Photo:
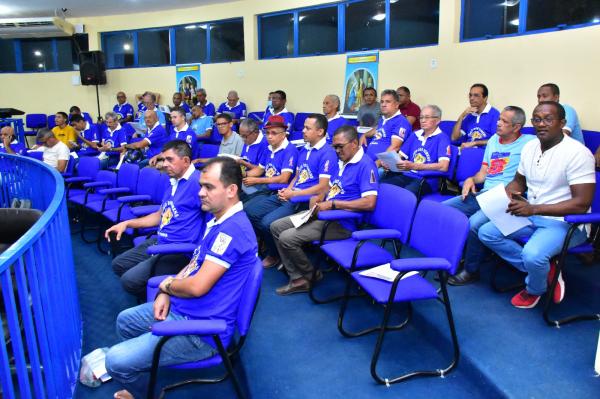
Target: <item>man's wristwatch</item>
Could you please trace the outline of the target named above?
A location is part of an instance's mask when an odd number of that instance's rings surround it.
[[[331,208],[332,210],[336,210],[336,207],[335,202],[333,199],[331,202]]]

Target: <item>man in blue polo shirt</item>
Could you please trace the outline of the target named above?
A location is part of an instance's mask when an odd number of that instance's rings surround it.
[[[82,115],[78,114],[71,116],[70,125],[75,129],[77,136],[77,143],[80,148],[76,150],[79,156],[94,155],[98,154],[97,147],[100,141],[100,135],[95,125],[86,121]]]
[[[387,89],[382,92],[380,102],[381,111],[382,115],[376,128],[364,134],[360,139],[360,143],[367,148],[366,152],[376,163],[379,168],[382,163],[377,159],[376,154],[388,151],[398,151],[404,141],[410,134],[412,130],[411,126],[407,119],[403,116],[399,110],[399,96],[395,90]],[[370,137],[370,140],[367,145],[367,142]]]
[[[403,158],[396,165],[401,172],[394,172],[387,170],[380,182],[392,184],[405,188],[418,196],[432,192],[431,185],[435,182],[422,181],[423,179],[410,172],[415,171],[427,171],[446,172],[449,166],[450,158],[450,139],[438,128],[441,121],[441,109],[435,105],[427,105],[422,108],[420,119],[422,129],[409,136],[402,146],[401,151]],[[386,170],[388,165],[383,165]]]
[[[565,111],[566,124],[563,128],[563,133],[585,145],[584,139],[577,113],[573,107],[564,103],[560,103],[563,107]],[[537,96],[538,102],[549,101],[559,102],[560,98],[560,89],[555,83],[546,83],[538,88]]]
[[[191,114],[191,110],[189,106],[186,102],[183,101],[183,97],[182,93],[178,92],[174,92],[173,97],[172,96],[173,106],[168,108],[172,111],[176,108],[182,108],[185,112],[187,114]]]
[[[147,254],[147,248],[156,244],[183,243],[197,243],[204,227],[204,214],[201,209],[197,194],[200,189],[198,182],[199,174],[191,164],[191,151],[188,144],[180,140],[175,140],[167,143],[163,148],[163,168],[171,179],[170,186],[165,187],[165,192],[160,209],[152,214],[139,218],[121,222],[106,230],[105,237],[110,240],[110,233],[116,233],[116,240],[120,240],[121,236],[127,228],[136,229],[158,226],[157,237],[148,239],[136,247],[131,249],[116,257],[112,263],[113,271],[120,277],[124,288],[128,292],[143,298],[145,293],[146,284],[153,266],[158,259]],[[155,269],[162,274],[176,274],[187,261],[186,256],[163,256]]]
[[[257,167],[264,155],[268,150],[269,143],[266,136],[261,132],[257,121],[246,118],[240,124],[239,131],[239,135],[244,142],[238,163],[241,165],[243,175],[246,175],[246,172]]]
[[[215,106],[211,102],[207,100],[207,94],[205,88],[198,88],[196,91],[196,105],[200,106],[203,110],[206,115],[214,118],[216,114]]]
[[[248,276],[255,264],[257,255],[257,244],[253,236],[252,227],[245,214],[238,196],[241,185],[241,171],[236,162],[228,158],[218,157],[208,162],[202,172],[200,196],[203,211],[208,212],[215,217],[208,222],[201,244],[195,251],[192,259],[176,277],[167,277],[161,283],[155,301],[122,311],[117,318],[117,332],[123,342],[112,347],[107,354],[106,367],[109,374],[127,389],[114,394],[119,398],[144,398],[147,394],[147,388],[153,352],[161,337],[152,335],[150,331],[154,323],[166,320],[225,319],[227,327],[226,331],[219,335],[224,347],[228,347],[235,331],[235,321],[242,292]],[[159,365],[163,366],[200,360],[216,355],[215,342],[211,337],[182,336],[168,341],[162,349]]]
[[[17,141],[15,136],[14,129],[10,126],[5,126],[0,129],[0,153],[5,153],[15,155],[26,155],[28,149],[22,144]]]
[[[482,211],[476,199],[477,193],[476,184],[483,184],[482,193],[500,184],[506,185],[513,179],[520,161],[522,148],[528,142],[537,138],[533,135],[521,135],[521,130],[526,120],[525,112],[521,108],[514,106],[509,106],[504,108],[498,120],[496,134],[490,138],[486,147],[482,164],[478,173],[464,181],[461,195],[446,201],[444,203],[459,210],[469,217],[470,231],[465,250],[464,261],[464,269],[455,275],[449,277],[448,283],[457,286],[469,284],[479,280],[479,269],[491,252],[481,243],[478,237],[478,229],[489,220]]]
[[[148,128],[145,136],[142,140],[129,144],[123,146],[126,150],[131,149],[143,149],[147,148],[145,155],[145,159],[139,163],[140,168],[148,165],[151,159],[160,153],[163,145],[170,139],[164,127],[160,124],[157,116],[157,112],[149,109],[144,114],[145,124]]]
[[[465,148],[479,146],[485,146],[490,137],[495,133],[497,123],[499,116],[499,111],[488,103],[488,89],[484,84],[476,83],[471,86],[469,93],[469,101],[470,105],[461,114],[454,125],[451,137],[453,141],[459,141],[461,148]]]
[[[183,140],[191,146],[193,160],[199,156],[198,145],[196,138],[196,134],[188,125],[186,121],[186,117],[184,108],[177,107],[172,109],[170,114],[172,126],[171,125],[169,140]],[[153,166],[152,161],[151,164]]]
[[[322,194],[311,199],[311,207],[316,204],[316,212],[339,209],[360,212],[368,212],[374,209],[378,192],[377,171],[376,165],[370,157],[366,155],[359,144],[357,131],[354,127],[346,125],[339,128],[335,133],[332,145],[336,152],[339,160],[337,171],[332,177],[329,183],[329,190],[326,195]],[[310,279],[313,272],[313,267],[303,249],[303,245],[320,239],[325,221],[314,219],[296,228],[289,216],[276,221],[270,226],[282,263],[290,278],[289,283],[276,289],[278,295],[286,295],[301,292],[307,292],[310,287]],[[355,222],[342,221],[330,223],[325,236],[325,240],[347,239],[357,227]]]
[[[197,140],[207,140],[211,137],[214,122],[212,117],[204,114],[202,107],[196,105],[191,108],[192,119],[190,125],[191,129],[195,131]]]
[[[322,107],[323,109],[323,113],[326,117],[328,122],[327,127],[326,135],[327,145],[331,144],[334,132],[340,127],[344,125],[348,124],[348,122],[345,118],[340,115],[340,100],[338,96],[333,94],[325,96]]]
[[[287,97],[285,92],[281,90],[277,90],[271,93],[271,108],[267,108],[264,114],[263,121],[263,125],[265,125],[271,116],[280,116],[284,118],[287,126],[286,130],[289,133],[294,121],[294,115],[288,111],[286,107]]]
[[[114,112],[107,112],[104,118],[106,126],[102,132],[100,146],[93,146],[96,144],[92,142],[87,143],[90,147],[95,149],[102,153],[98,157],[101,162],[101,168],[105,168],[109,165],[117,165],[120,155],[123,151],[123,146],[127,144],[126,133],[120,124],[118,115]]]
[[[247,113],[247,108],[244,102],[239,101],[239,96],[236,90],[230,90],[227,96],[227,101],[222,103],[218,108],[217,113],[221,114],[222,113],[227,112],[232,114],[232,118],[235,125],[239,125],[240,121],[246,117]]]
[[[119,91],[116,96],[117,100],[117,104],[113,107],[113,111],[120,116],[120,122],[124,123],[128,122],[132,122],[134,117],[134,112],[133,108],[131,104],[127,103],[127,98],[125,92]]]

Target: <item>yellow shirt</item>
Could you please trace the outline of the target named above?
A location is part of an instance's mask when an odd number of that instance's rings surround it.
[[[73,127],[67,124],[64,128],[60,128],[59,126],[55,126],[52,131],[57,139],[62,142],[69,147],[69,141],[77,142],[77,135]]]

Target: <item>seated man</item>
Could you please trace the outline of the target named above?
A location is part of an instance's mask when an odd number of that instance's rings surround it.
[[[266,255],[263,261],[263,266],[267,268],[278,265],[280,261],[276,247],[270,232],[270,226],[274,221],[293,214],[301,210],[307,209],[307,203],[294,203],[290,201],[292,197],[319,195],[325,193],[329,188],[329,181],[337,163],[337,157],[335,152],[326,142],[327,120],[325,116],[320,114],[311,114],[305,119],[303,133],[306,144],[299,152],[295,176],[286,188],[281,190],[275,195],[266,195],[259,199],[252,199],[246,203],[246,207],[248,215],[255,228],[264,240],[266,248]]]
[[[147,131],[143,139],[134,143],[126,144],[122,147],[126,150],[131,149],[143,149],[147,148],[144,160],[139,163],[140,168],[149,164],[150,160],[160,153],[163,146],[170,139],[164,127],[159,122],[157,115],[163,113],[159,111],[157,112],[149,108],[144,114],[145,125],[147,126]]]
[[[290,132],[292,126],[294,121],[294,115],[287,110],[286,106],[287,98],[286,93],[282,90],[277,90],[271,93],[271,108],[267,108],[264,114],[263,119],[263,126],[265,125],[271,116],[280,116],[284,118],[287,126],[286,131]]]
[[[160,285],[160,291],[155,300],[121,312],[117,319],[117,333],[123,341],[112,347],[106,356],[106,367],[109,374],[128,390],[115,393],[116,398],[144,398],[147,394],[147,388],[154,349],[161,337],[152,335],[150,330],[155,322],[165,320],[224,319],[227,323],[227,331],[219,336],[226,348],[234,333],[236,316],[243,287],[256,262],[257,246],[251,227],[238,196],[241,184],[241,172],[239,166],[230,158],[215,158],[206,165],[200,178],[202,209],[215,217],[208,224],[201,245],[197,248],[191,261],[176,277],[167,277]],[[164,366],[179,363],[197,361],[218,354],[212,337],[182,336],[168,341],[162,349],[159,365]]]
[[[131,104],[127,103],[127,98],[125,92],[119,91],[116,96],[117,100],[117,104],[114,105],[113,110],[119,117],[120,122],[125,123],[133,121],[134,113],[133,108]]]
[[[68,115],[64,112],[61,111],[56,113],[55,118],[55,122],[56,126],[52,128],[55,138],[62,142],[64,144],[70,149],[74,147],[74,143],[76,142],[77,136],[74,129],[68,123]]]
[[[101,161],[101,166],[103,169],[109,165],[115,165],[118,163],[120,155],[124,152],[123,146],[127,144],[126,134],[119,122],[118,114],[111,112],[107,112],[105,115],[105,122],[106,126],[101,135],[101,141],[99,145],[89,140],[86,144],[95,150],[102,152],[98,157]]]
[[[246,172],[259,166],[259,164],[268,147],[269,143],[266,136],[260,131],[258,122],[252,119],[245,118],[240,124],[239,131],[239,135],[242,139],[244,143],[241,154],[241,158],[237,161],[241,166],[243,175],[246,175]]]
[[[70,157],[70,150],[65,144],[57,139],[52,131],[43,128],[38,131],[36,140],[41,146],[35,146],[32,148],[38,151],[43,151],[43,162],[54,168],[61,173],[65,171]]]
[[[240,156],[243,146],[243,142],[240,136],[233,129],[233,125],[231,116],[227,114],[217,114],[215,125],[217,126],[218,132],[222,137],[219,147],[219,154],[225,154],[232,155],[236,157]],[[193,161],[193,163],[207,163],[207,158],[198,158]]]
[[[451,139],[454,141],[460,141],[461,148],[480,146],[485,146],[490,137],[495,133],[497,123],[499,116],[499,111],[488,103],[488,89],[484,84],[476,83],[471,86],[469,93],[469,98],[470,106],[466,108],[458,118],[453,128]]]
[[[196,133],[196,139],[207,139],[211,137],[213,126],[213,118],[204,114],[203,108],[199,106],[195,106],[191,108],[192,120],[190,126],[192,130]]]
[[[143,96],[143,102],[145,109],[145,111],[140,111],[138,121],[137,119],[138,124],[142,127],[150,128],[155,125],[148,126],[146,122],[146,112],[149,111],[154,111],[156,115],[158,123],[164,127],[166,123],[165,117],[162,111],[159,110],[156,103],[156,99],[155,95],[151,93],[148,93]]]
[[[589,212],[595,189],[595,176],[594,159],[591,153],[585,146],[563,133],[563,129],[566,122],[564,108],[558,102],[541,102],[535,107],[531,121],[535,129],[538,140],[532,140],[524,146],[517,172],[514,178],[505,188],[510,200],[507,211],[516,216],[527,217],[532,224],[522,228],[507,236],[503,235],[493,222],[489,222],[480,227],[478,234],[480,241],[517,269],[527,273],[526,288],[513,297],[511,301],[512,305],[519,308],[532,308],[539,302],[540,296],[546,292],[549,281],[555,278],[556,268],[552,258],[560,252],[570,225],[563,220],[564,215]],[[581,244],[586,241],[588,235],[587,226],[581,226],[572,236],[569,243],[570,247]],[[563,300],[565,290],[563,278],[559,275],[555,291],[550,293],[555,304]],[[517,240],[524,236],[530,238],[523,247]],[[527,201],[522,195],[527,192]]]
[[[185,112],[186,114],[190,114],[191,110],[189,106],[186,102],[183,101],[183,94],[179,92],[175,92],[173,95],[172,99],[173,103],[173,106],[168,108],[171,110],[171,111],[176,108],[182,108]]]
[[[76,150],[79,156],[92,155],[98,154],[96,148],[97,148],[100,141],[100,135],[98,132],[96,125],[92,124],[85,120],[83,116],[79,114],[71,116],[70,124],[75,129],[77,136],[77,140],[73,148]]]
[[[210,117],[215,117],[216,113],[214,104],[207,100],[207,94],[205,88],[198,88],[196,91],[196,105],[201,107],[206,115]]]
[[[411,125],[413,131],[417,131],[421,128],[419,118],[421,113],[421,109],[418,105],[411,101],[411,94],[409,88],[405,86],[401,86],[396,89],[399,97],[399,109],[401,113],[405,116]]]
[[[360,139],[361,146],[367,146],[367,153],[376,163],[379,168],[382,163],[377,159],[376,154],[389,151],[398,151],[404,141],[411,133],[411,126],[407,119],[399,112],[399,98],[397,92],[389,89],[383,91],[381,95],[381,116],[376,129],[373,129],[363,135]],[[367,144],[367,138],[371,139]]]
[[[377,169],[372,159],[366,155],[359,144],[358,137],[355,127],[346,125],[339,128],[334,134],[333,145],[339,159],[337,171],[329,183],[330,189],[326,196],[322,195],[311,199],[311,206],[317,204],[316,212],[339,209],[360,212],[368,212],[374,209],[378,192]],[[284,295],[301,292],[307,292],[310,287],[310,279],[313,272],[313,267],[303,249],[304,245],[320,238],[325,221],[314,219],[299,227],[295,228],[289,216],[274,222],[270,227],[281,259],[290,279],[287,285],[277,288],[277,294]],[[325,240],[347,239],[357,227],[354,221],[331,222],[327,230]]]
[[[153,96],[155,108],[158,108],[158,104],[160,96],[160,94],[149,91],[147,91],[142,94],[137,94],[136,93],[135,98],[137,102],[137,109],[138,109],[136,118],[134,119],[138,119],[143,118],[143,114],[147,109],[144,99],[145,96],[149,95]]]
[[[15,155],[27,155],[27,150],[26,146],[18,142],[15,135],[14,130],[11,126],[5,126],[0,129],[0,153],[5,153]]]
[[[561,104],[565,110],[566,123],[563,129],[563,133],[585,145],[584,139],[577,113],[573,107],[562,102]],[[553,83],[547,83],[539,87],[537,94],[538,103],[544,101],[552,101],[559,102],[560,98],[560,91],[558,86]]]
[[[521,129],[526,121],[525,113],[521,108],[514,106],[508,106],[502,111],[497,124],[496,134],[491,137],[486,146],[482,164],[478,173],[464,181],[461,195],[445,201],[445,204],[453,207],[459,210],[469,217],[470,230],[464,254],[464,269],[457,274],[448,278],[448,283],[457,286],[469,284],[479,280],[479,269],[489,253],[486,247],[481,244],[477,235],[479,228],[489,220],[481,210],[476,198],[478,194],[476,185],[483,183],[482,193],[500,184],[506,185],[512,181],[518,167],[523,147],[528,141],[535,140],[535,136],[527,134],[521,135]]]
[[[195,132],[187,125],[186,118],[185,109],[177,107],[172,109],[170,114],[172,126],[171,125],[169,140],[183,140],[190,145],[192,152],[192,159],[198,157],[198,145]],[[151,165],[154,166],[154,162],[151,161]]]
[[[239,125],[240,121],[244,119],[247,114],[247,108],[245,103],[239,101],[239,97],[237,91],[231,89],[227,96],[227,101],[222,103],[218,108],[217,112],[220,114],[226,112],[231,114],[233,121],[234,125]]]
[[[430,185],[435,183],[438,179],[429,179],[421,185],[422,179],[405,173],[412,171],[428,171],[447,172],[450,160],[450,139],[438,128],[441,121],[441,109],[435,105],[428,105],[423,107],[420,119],[422,129],[409,136],[402,146],[401,153],[401,160],[396,164],[397,168],[404,172],[391,172],[385,164],[386,174],[382,177],[381,183],[393,184],[407,189],[417,195],[430,193],[432,190]]]
[[[332,140],[333,134],[338,128],[344,125],[348,124],[348,122],[345,118],[340,115],[340,100],[338,96],[333,94],[325,96],[322,107],[323,109],[323,113],[327,119],[327,123],[326,140],[328,145],[330,145]]]
[[[381,115],[381,108],[380,104],[377,100],[377,92],[375,88],[371,87],[367,87],[363,89],[362,98],[362,103],[358,109],[357,118],[358,122],[360,126],[371,127],[376,127]]]
[[[130,293],[139,297],[144,297],[146,290],[146,283],[150,276],[151,271],[158,258],[147,254],[147,248],[156,244],[183,243],[197,243],[204,228],[204,214],[200,208],[200,204],[197,195],[200,189],[198,182],[199,174],[191,164],[191,150],[188,144],[180,140],[173,140],[164,145],[162,155],[164,159],[163,168],[171,179],[171,185],[166,190],[159,210],[146,216],[121,222],[106,230],[105,237],[110,240],[110,233],[115,233],[118,241],[127,228],[145,228],[158,226],[157,237],[148,239],[136,247],[125,252],[113,259],[112,264],[113,271],[120,277],[125,290]],[[187,261],[187,257],[177,255],[161,257],[161,263],[156,265],[156,269],[159,274],[177,274]]]

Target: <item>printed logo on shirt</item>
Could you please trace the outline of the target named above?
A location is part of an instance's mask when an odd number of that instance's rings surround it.
[[[329,200],[335,197],[339,194],[343,192],[343,189],[341,185],[341,181],[337,180],[336,180],[330,188],[326,199]]]
[[[290,157],[289,162],[289,167],[293,167],[294,165],[294,157],[292,157],[294,156]]]
[[[169,224],[174,217],[178,217],[179,215],[175,206],[173,202],[168,200],[164,207],[161,214],[161,222],[159,228],[160,229]]]
[[[377,129],[375,135],[373,136],[373,140],[378,140],[384,137],[386,137],[386,134],[384,130],[382,129]]]
[[[186,137],[186,141],[190,146],[192,142],[192,137],[193,136],[189,135]]]
[[[188,277],[199,268],[198,261],[199,256],[201,252],[200,250],[201,246],[194,250],[193,256],[192,258],[186,267],[183,273],[182,277],[184,278]]]
[[[488,176],[493,176],[502,175],[508,164],[510,160],[510,152],[493,152],[491,155],[491,161],[488,170]]]
[[[329,170],[329,160],[326,160],[326,161],[324,165],[323,170],[326,174]]]
[[[267,167],[265,171],[265,176],[268,177],[272,177],[277,175],[277,170],[274,166],[270,165],[267,165]]]
[[[376,183],[376,179],[375,172],[372,168],[370,175],[370,183],[372,184]]]
[[[451,147],[452,146],[448,145],[446,151],[446,155],[451,156]]]
[[[222,232],[220,232],[217,236],[212,246],[211,251],[219,255],[223,255],[232,240],[232,237]]]
[[[307,181],[312,178],[314,177],[309,169],[304,167],[304,164],[298,175],[298,177],[297,184],[301,184]]]
[[[413,162],[415,163],[422,164],[431,162],[431,157],[427,150],[423,148],[419,148],[413,152]]]
[[[480,140],[484,140],[487,136],[486,132],[481,129],[478,127],[473,127],[475,128],[471,129],[468,135],[471,141]]]

